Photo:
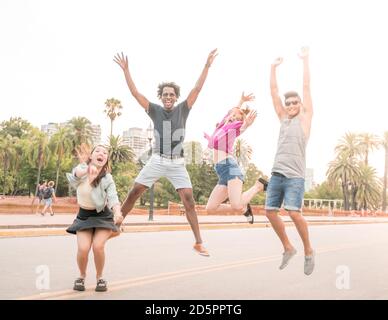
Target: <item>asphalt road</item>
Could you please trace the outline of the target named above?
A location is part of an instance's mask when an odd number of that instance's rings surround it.
[[[0,238],[0,299],[138,299],[147,300],[154,299],[171,300],[192,299],[196,300],[219,299],[231,300],[246,299],[260,300],[265,299],[388,299],[388,253],[386,249],[388,244],[388,224],[311,226],[310,231],[312,242],[316,251],[316,269],[312,275],[306,276],[303,272],[303,252],[300,239],[294,227],[286,228],[290,238],[298,250],[298,254],[292,260],[287,268],[281,271],[278,268],[281,258],[282,246],[271,228],[255,229],[203,230],[202,234],[211,257],[198,256],[192,249],[193,239],[191,232],[184,231],[166,232],[125,233],[107,243],[105,277],[109,282],[109,291],[105,293],[95,293],[95,273],[92,252],[89,258],[88,275],[86,281],[87,290],[81,293],[72,291],[73,280],[79,275],[76,264],[76,238],[70,235],[27,238]]]

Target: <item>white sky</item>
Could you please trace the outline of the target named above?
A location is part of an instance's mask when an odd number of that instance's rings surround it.
[[[302,64],[296,53],[302,45],[310,46],[311,83],[315,113],[311,135],[307,150],[307,166],[314,169],[315,181],[324,181],[328,162],[334,158],[333,148],[346,131],[375,133],[381,136],[388,129],[387,114],[387,96],[388,52],[386,36],[388,27],[384,0],[267,1],[249,0],[230,1],[226,0],[168,0],[108,1],[0,0],[0,121],[7,120],[12,116],[20,116],[37,126],[50,122],[63,122],[75,116],[85,116],[103,128],[103,137],[109,134],[109,121],[103,112],[105,99],[113,97],[120,99],[124,107],[123,114],[115,123],[114,134],[120,134],[130,127],[148,127],[149,118],[129,93],[121,70],[112,60],[115,53],[123,51],[128,55],[130,71],[138,88],[150,101],[157,102],[156,87],[161,81],[174,81],[181,86],[182,101],[193,87],[200,74],[209,52],[216,47],[219,51],[203,89],[188,119],[186,141],[197,140],[204,145],[203,132],[210,132],[228,109],[238,101],[242,91],[255,93],[256,101],[250,105],[258,110],[259,115],[255,123],[242,137],[253,146],[255,164],[266,173],[270,174],[277,143],[279,124],[271,103],[269,88],[270,63],[278,56],[283,56],[285,60],[278,70],[279,87],[282,93],[293,89],[301,92]],[[383,175],[384,158],[382,150],[371,154],[371,164]]]

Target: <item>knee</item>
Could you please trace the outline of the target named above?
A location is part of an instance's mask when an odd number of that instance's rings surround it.
[[[184,201],[184,205],[186,212],[193,211],[195,210],[195,202],[192,196],[190,195],[185,195],[184,198],[183,203]]]
[[[208,211],[212,210],[216,210],[217,208],[217,206],[213,204],[207,204],[206,206],[206,210],[210,210]]]
[[[99,242],[93,242],[93,252],[102,252],[104,251],[105,243],[106,242],[102,242],[98,241]]]
[[[130,191],[128,195],[128,198],[136,198],[136,199],[140,197],[144,191],[146,189],[143,186],[139,185],[135,185]]]
[[[290,211],[288,213],[290,217],[293,221],[298,221],[302,219],[303,219],[303,218],[300,212]]]
[[[78,254],[82,256],[87,256],[90,250],[90,246],[84,246],[80,245],[82,246],[78,246]]]
[[[277,213],[276,211],[266,211],[266,216],[269,220],[270,219],[278,214]]]
[[[231,208],[234,210],[239,211],[243,211],[244,208],[243,207],[241,204],[242,203],[231,203]]]

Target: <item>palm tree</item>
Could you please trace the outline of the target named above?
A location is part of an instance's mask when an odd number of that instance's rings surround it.
[[[118,110],[122,109],[121,101],[114,98],[110,98],[112,99],[107,99],[105,102],[105,107],[104,114],[105,112],[110,119],[111,123],[110,137],[111,135],[112,137],[113,129],[113,123],[116,118],[117,117],[121,116],[122,113]]]
[[[349,210],[350,199],[352,200],[354,209],[355,194],[356,194],[355,190],[357,190],[357,182],[358,178],[361,174],[360,170],[359,165],[356,159],[345,154],[339,154],[336,159],[329,163],[329,167],[327,173],[327,177],[330,184],[334,186],[338,183],[342,184],[341,185],[344,199],[344,204],[345,210]]]
[[[43,167],[47,165],[49,158],[50,152],[49,145],[49,141],[47,135],[35,129],[33,135],[31,139],[31,143],[28,148],[28,155],[31,165],[35,165],[38,169],[36,184],[37,187],[40,181],[41,171]]]
[[[185,157],[185,163],[188,164],[198,164],[202,163],[203,155],[203,151],[201,143],[196,141],[189,141],[191,142],[186,142],[183,144],[183,148]]]
[[[3,196],[4,196],[6,192],[7,178],[7,173],[13,161],[17,158],[16,149],[16,145],[19,139],[8,134],[4,137],[0,137],[0,158],[2,162],[3,166]]]
[[[382,205],[382,209],[385,213],[386,212],[387,206],[387,190],[388,162],[388,131],[386,131],[385,133],[384,131],[384,136],[381,142],[382,146],[384,147],[385,153],[385,158],[384,175],[383,186]]]
[[[109,150],[109,159],[111,163],[112,167],[113,167],[117,164],[123,162],[133,162],[135,158],[135,156],[133,150],[127,145],[123,144],[120,136],[113,136],[111,135],[109,139],[109,145],[107,146]]]
[[[71,137],[73,148],[72,152],[75,156],[75,148],[83,143],[84,143],[91,146],[93,143],[92,134],[93,132],[90,120],[84,117],[73,117],[68,123],[69,130],[71,133]]]
[[[246,141],[242,139],[236,139],[233,149],[233,153],[236,158],[238,164],[241,165],[244,169],[247,168],[252,157],[252,147],[246,143]]]
[[[68,127],[58,127],[58,131],[53,135],[50,141],[50,146],[53,154],[56,154],[57,158],[56,165],[56,172],[55,191],[57,190],[58,186],[60,169],[61,163],[66,153],[72,151],[72,142],[70,134],[69,129]]]
[[[367,165],[363,164],[360,168],[360,172],[361,174],[359,178],[359,189],[357,195],[357,202],[360,204],[359,209],[367,210],[368,208],[375,209],[379,207],[381,199],[381,191],[382,187],[381,183],[378,178],[375,169]]]
[[[363,133],[359,135],[359,146],[363,155],[364,155],[364,161],[365,165],[368,165],[368,159],[369,151],[372,151],[380,146],[380,139],[376,135],[368,133]]]
[[[360,140],[358,135],[357,134],[348,132],[341,138],[339,142],[335,148],[335,151],[338,156],[340,154],[345,155],[345,154],[349,157],[354,157],[359,155],[362,154],[363,149],[360,145]]]

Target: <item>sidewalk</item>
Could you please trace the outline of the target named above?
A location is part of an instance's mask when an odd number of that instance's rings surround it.
[[[58,214],[51,216],[48,214],[45,216],[30,214],[2,214],[0,217],[0,237],[15,237],[36,236],[59,235],[67,235],[65,229],[74,221],[75,214]],[[149,221],[149,215],[128,215],[123,224],[124,228],[124,232],[145,232],[168,231],[191,230],[185,216],[179,215],[154,215],[153,221]],[[201,229],[249,228],[256,228],[271,227],[267,218],[262,215],[255,215],[255,224],[248,224],[244,216],[240,215],[230,215],[226,216],[216,215],[199,215],[198,218]],[[384,217],[340,217],[318,216],[304,216],[310,225],[360,224],[373,223],[388,223],[388,218]],[[289,216],[281,216],[287,225],[293,225]]]

